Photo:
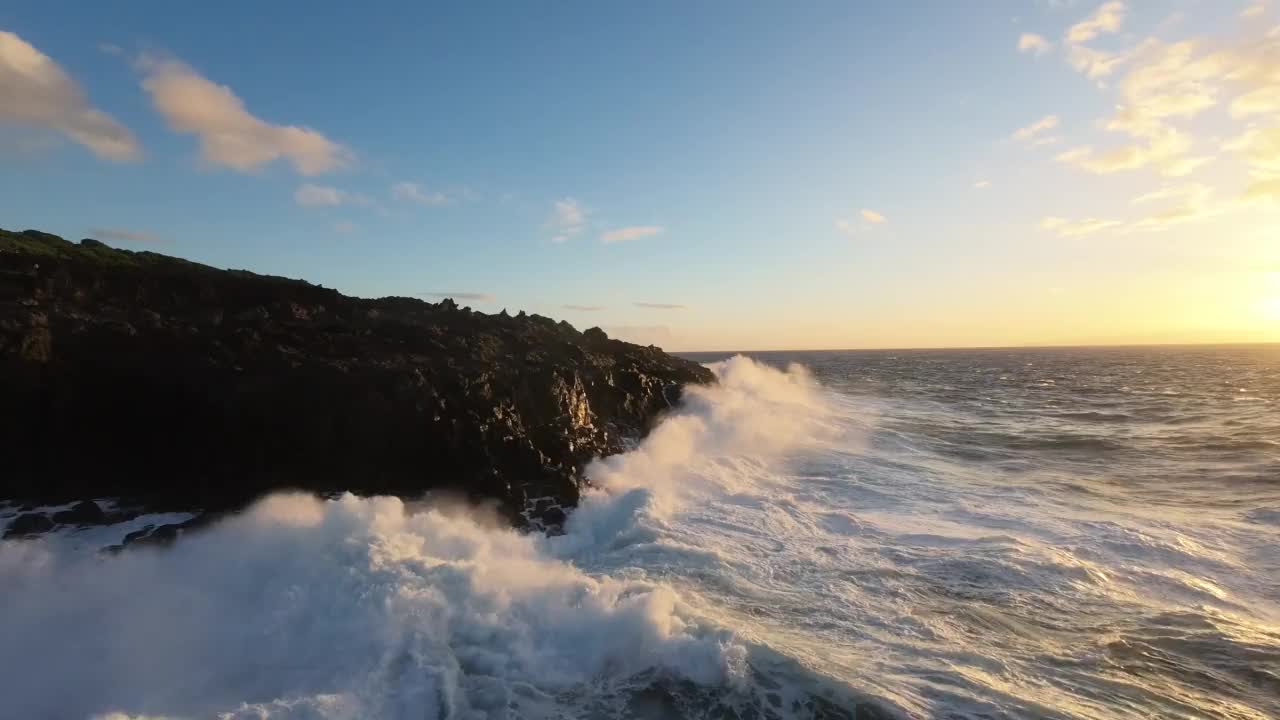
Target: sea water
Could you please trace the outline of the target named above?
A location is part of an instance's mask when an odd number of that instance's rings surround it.
[[[559,537],[518,533],[475,509],[431,499],[273,497],[167,549],[96,552],[142,522],[0,543],[0,717],[27,718],[1250,718],[1280,718],[1280,346],[1251,347],[786,353],[695,356],[715,368],[719,385],[694,389],[635,450],[590,465],[591,489]]]

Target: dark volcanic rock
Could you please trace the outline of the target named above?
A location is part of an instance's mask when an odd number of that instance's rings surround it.
[[[407,298],[358,299],[297,280],[212,268],[152,253],[115,250],[93,240],[75,244],[41,232],[0,233],[0,497],[53,499],[116,496],[143,501],[150,507],[223,509],[238,506],[269,490],[285,488],[414,496],[433,488],[455,488],[477,498],[496,498],[514,518],[533,498],[548,497],[567,507],[576,503],[580,469],[591,457],[620,451],[626,438],[642,435],[688,383],[712,382],[708,370],[655,349],[628,344],[536,315],[484,315],[446,301],[434,304]]]
[[[83,525],[100,524],[107,520],[107,516],[94,501],[81,501],[68,509],[54,514],[53,520],[60,524],[70,524]]]
[[[54,528],[55,524],[51,519],[41,513],[23,513],[11,521],[4,534],[4,539],[38,534],[46,532]]]
[[[211,524],[222,516],[218,513],[205,513],[182,522],[157,526],[149,524],[140,530],[128,534],[123,538],[120,548],[124,548],[153,545],[158,546],[166,546],[187,532],[200,529]]]

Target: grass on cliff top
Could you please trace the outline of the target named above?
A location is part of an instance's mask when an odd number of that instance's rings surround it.
[[[53,259],[79,261],[99,265],[120,267],[179,266],[195,268],[203,266],[180,259],[149,252],[136,252],[113,248],[95,240],[87,239],[77,244],[55,235],[34,230],[18,232],[0,229],[0,252],[7,252],[39,258],[44,257]]]
[[[56,235],[35,230],[16,232],[0,228],[0,253],[11,253],[36,259],[47,258],[62,261],[70,261],[110,268],[149,270],[184,273],[222,273],[245,278],[282,283],[310,284],[301,280],[254,273],[246,270],[221,269],[180,258],[147,251],[136,251],[114,248],[94,239],[87,239],[74,243]]]
[[[246,270],[224,270],[179,258],[146,251],[135,251],[113,248],[97,240],[87,239],[74,243],[56,235],[35,230],[13,231],[0,228],[0,254],[11,253],[35,259],[48,258],[52,260],[77,262],[101,267],[136,270],[155,270],[167,273],[221,273],[247,281],[280,286],[285,285],[297,288],[325,289],[302,280],[254,273]],[[377,300],[387,306],[401,305],[435,307],[439,306],[417,298],[399,297],[385,297]],[[535,314],[527,315],[529,321],[578,333],[569,323]],[[521,319],[527,316],[522,312]]]
[[[236,278],[242,281],[268,286],[319,289],[323,287],[298,279],[255,273],[247,270],[223,269],[175,257],[147,251],[136,251],[114,248],[94,239],[85,239],[76,244],[59,236],[35,230],[13,231],[0,228],[0,256],[11,254],[29,258],[37,262],[42,259],[115,270],[138,271],[168,275],[200,276],[209,275]]]

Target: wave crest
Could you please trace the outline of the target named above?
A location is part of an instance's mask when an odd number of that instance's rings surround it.
[[[569,706],[587,707],[605,696],[591,688],[626,685],[629,703],[661,679],[750,694],[749,647],[731,631],[699,617],[672,587],[624,572],[606,573],[592,562],[618,548],[655,541],[654,525],[699,494],[732,487],[734,462],[765,462],[819,432],[825,413],[820,395],[803,369],[783,373],[738,357],[715,366],[719,386],[690,389],[682,405],[632,452],[594,462],[587,471],[595,486],[558,538],[524,535],[455,508],[407,505],[398,499],[277,495],[165,550],[146,549],[93,557],[54,542],[0,543],[0,584],[6,588],[4,613],[0,615],[0,668],[9,683],[5,710],[21,717],[155,716],[248,718],[386,718],[557,717]]]

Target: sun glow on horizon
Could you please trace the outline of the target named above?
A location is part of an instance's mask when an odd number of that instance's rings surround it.
[[[1267,272],[1263,285],[1263,295],[1259,305],[1259,313],[1264,322],[1272,323],[1274,327],[1280,327],[1280,270]]]

